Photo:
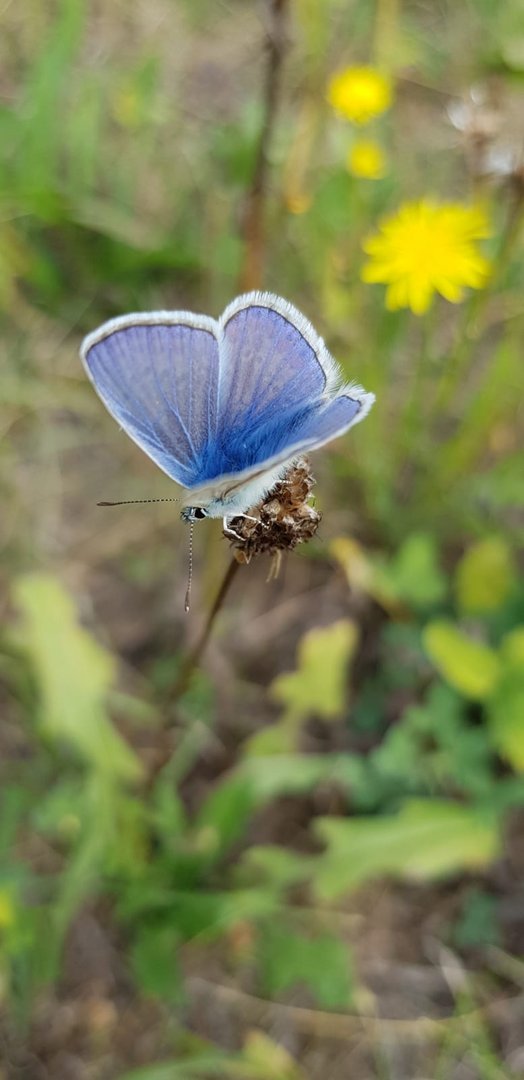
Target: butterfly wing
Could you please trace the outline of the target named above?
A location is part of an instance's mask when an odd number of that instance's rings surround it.
[[[190,487],[199,481],[200,453],[217,425],[219,364],[218,325],[213,319],[184,312],[157,312],[127,316],[111,320],[85,339],[80,353],[91,381],[109,411],[131,438],[171,477],[183,486]]]
[[[338,390],[341,380],[337,365],[309,322],[285,300],[268,293],[252,293],[234,300],[219,321],[183,312],[160,312],[131,315],[109,321],[84,340],[81,352],[87,372],[105,406],[131,438],[171,477],[191,491],[194,505],[199,492],[239,489],[250,477],[262,475],[306,450],[313,449],[341,434],[366,414],[374,398],[356,386]]]
[[[303,404],[307,405],[336,390],[341,381],[340,372],[322,340],[312,326],[298,310],[281,298],[272,294],[255,292],[240,297],[227,307],[220,320],[223,336],[221,342],[220,414],[236,422],[262,422],[277,405],[280,411],[289,412]]]
[[[291,458],[301,451],[319,446],[340,434],[365,415],[374,399],[358,387],[339,388],[342,381],[340,372],[324,343],[303,315],[281,298],[267,293],[251,293],[236,300],[227,308],[220,320],[220,373],[217,428],[202,462],[200,488],[214,478],[246,477]]]
[[[300,424],[294,429],[291,436],[284,417],[271,433],[271,444],[280,448],[270,457],[266,457],[257,464],[243,470],[223,475],[192,490],[190,499],[194,505],[205,505],[216,504],[216,514],[226,513],[231,502],[235,504],[236,512],[245,511],[257,501],[253,496],[253,480],[259,482],[261,492],[269,490],[278,477],[279,468],[302,454],[317,449],[341,435],[366,415],[374,401],[374,395],[365,393],[357,386],[346,392],[342,392],[330,401],[318,403],[303,414]]]

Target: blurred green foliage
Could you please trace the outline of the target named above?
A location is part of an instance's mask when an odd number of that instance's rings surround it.
[[[40,574],[28,576],[17,581],[14,598],[26,621],[20,629],[20,635],[32,661],[39,689],[40,715],[39,723],[43,734],[51,739],[66,740],[81,756],[94,772],[117,781],[136,780],[140,774],[140,764],[127,745],[117,734],[106,714],[105,705],[107,694],[116,677],[116,665],[112,657],[99,646],[77,623],[71,601],[54,578]]]
[[[0,459],[2,581],[10,598],[0,644],[6,762],[0,798],[0,997],[20,1031],[29,1025],[44,991],[59,983],[67,933],[79,911],[97,903],[117,926],[125,967],[137,993],[181,1015],[190,994],[191,959],[202,949],[224,950],[229,976],[279,1003],[300,992],[319,1010],[357,1010],[363,998],[350,942],[336,919],[348,897],[379,879],[434,883],[473,874],[448,939],[459,952],[501,943],[497,904],[482,880],[502,854],[509,813],[524,803],[524,583],[519,549],[524,535],[522,434],[522,161],[518,169],[524,42],[517,0],[438,5],[295,0],[280,108],[270,152],[265,285],[305,310],[348,375],[376,393],[377,403],[367,422],[316,458],[326,543],[311,545],[295,563],[304,594],[316,576],[329,587],[317,617],[315,593],[281,664],[258,636],[255,595],[264,595],[254,566],[244,570],[244,593],[228,625],[255,626],[249,663],[235,667],[237,640],[220,639],[234,693],[199,671],[181,700],[172,700],[183,649],[170,583],[186,574],[170,507],[153,516],[99,521],[94,504],[106,491],[139,498],[162,482],[103,415],[75,357],[80,336],[107,317],[136,309],[187,308],[217,314],[235,292],[245,253],[241,222],[263,123],[261,21],[241,3],[182,2],[122,8],[59,0],[48,9],[30,2],[25,23],[8,4],[1,48],[4,92],[0,108],[0,304],[4,341]],[[405,200],[426,196],[484,205],[493,229],[484,249],[494,263],[489,286],[457,308],[438,299],[425,319],[385,309],[383,288],[361,282],[362,240]],[[390,163],[382,180],[355,178],[345,166],[354,131],[328,109],[324,89],[334,69],[374,62],[394,78],[397,100],[369,129]],[[303,1073],[287,1051],[261,1032],[251,1032],[236,1054],[191,1040],[177,1033],[177,1060],[128,1071],[120,1080],[219,1076],[299,1080]],[[446,107],[471,102],[471,86],[482,87],[474,120],[494,125],[489,151],[507,170],[481,168],[471,130],[452,128]],[[304,809],[301,844],[258,832],[260,820],[293,801]],[[203,530],[202,593],[204,602],[223,569],[216,536]],[[474,1030],[475,1077],[501,1077],[492,1047]],[[220,767],[210,767],[225,709],[230,715]],[[452,1075],[450,1062],[466,1049],[443,1044],[439,1076]]]
[[[273,692],[284,708],[282,719],[268,731],[279,734],[266,753],[246,742],[246,757],[211,790],[195,817],[189,817],[174,785],[177,756],[145,788],[135,759],[106,712],[115,665],[75,620],[71,601],[55,579],[41,575],[19,579],[14,596],[25,620],[7,644],[13,665],[10,677],[33,687],[26,701],[27,723],[40,716],[32,737],[40,740],[38,763],[31,771],[42,792],[33,806],[12,787],[3,794],[5,830],[14,832],[23,820],[61,847],[65,868],[45,880],[16,860],[8,867],[2,892],[5,930],[5,973],[19,1002],[56,973],[60,946],[71,915],[83,899],[109,890],[129,936],[132,971],[143,992],[176,1003],[184,996],[184,984],[177,955],[183,943],[215,940],[249,926],[247,956],[259,965],[260,987],[275,995],[296,983],[307,983],[320,1005],[339,1008],[350,1000],[350,957],[345,958],[336,934],[282,923],[289,891],[302,881],[322,901],[333,900],[383,873],[425,879],[488,865],[500,848],[501,813],[524,797],[517,775],[522,766],[524,739],[521,718],[523,661],[522,628],[508,630],[508,592],[504,586],[484,628],[493,644],[468,637],[450,615],[468,570],[470,607],[477,608],[474,568],[479,566],[479,595],[483,595],[485,542],[469,549],[458,566],[455,583],[448,584],[432,561],[426,561],[428,582],[441,581],[445,595],[421,583],[397,643],[388,624],[384,645],[391,659],[397,648],[405,649],[409,627],[413,632],[411,662],[404,654],[405,679],[429,683],[420,704],[410,706],[365,759],[353,753],[301,756],[289,752],[286,735],[291,716],[295,744],[310,714],[330,724],[349,710],[344,688],[356,642],[354,625],[346,620],[307,634],[300,645],[298,672],[278,678]],[[356,816],[319,819],[315,829],[325,851],[301,857],[283,848],[250,846],[235,869],[229,857],[260,809],[279,796],[313,792],[321,782],[337,787]],[[379,660],[367,726],[379,721],[398,675]],[[41,896],[37,921],[16,899],[29,887]],[[366,682],[356,695],[355,708],[361,724],[370,708]],[[381,584],[399,565],[398,555],[390,566],[380,559],[376,570]],[[305,700],[303,670],[317,672],[310,697]],[[415,570],[420,573],[420,540],[409,545]],[[483,725],[471,710],[472,698],[487,710]],[[516,772],[501,775],[496,765],[499,753]],[[407,604],[411,587],[395,589],[395,600]],[[499,545],[497,562],[509,566],[512,558]],[[60,755],[60,778],[46,791]],[[399,558],[409,583],[409,553]],[[38,933],[47,912],[45,941]],[[435,606],[450,613],[434,619]]]

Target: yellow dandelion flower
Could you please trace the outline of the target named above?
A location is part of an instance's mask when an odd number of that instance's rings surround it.
[[[424,198],[419,201],[406,203],[394,214],[383,220],[378,232],[366,238],[362,246],[369,257],[361,272],[362,280],[369,283],[384,283],[388,286],[386,296],[386,307],[391,311],[407,306],[417,315],[429,310],[435,291],[454,304],[462,300],[465,287],[480,288],[485,287],[490,271],[490,261],[479,252],[477,242],[491,235],[486,212],[480,206],[466,206],[458,203],[442,204]]]
[[[351,67],[339,72],[332,77],[328,85],[327,100],[334,110],[355,124],[363,125],[389,108],[393,98],[393,90],[391,78],[372,67]]]
[[[366,179],[380,179],[387,173],[387,161],[384,152],[379,144],[373,140],[359,139],[353,143],[348,153],[346,161],[349,172],[356,177]]]

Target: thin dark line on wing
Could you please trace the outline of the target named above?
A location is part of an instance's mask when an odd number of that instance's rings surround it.
[[[364,403],[361,398],[357,397],[352,397],[351,394],[346,392],[346,393],[338,393],[332,401],[336,401],[345,398],[358,406],[358,412],[362,409]]]
[[[133,323],[108,329],[105,333],[98,337],[91,343],[85,354],[86,359],[91,350],[115,334],[124,332],[128,329],[144,326],[169,328],[180,327],[197,330],[209,334],[217,342],[216,336],[209,328],[191,323],[176,321],[166,321],[161,322],[154,320],[141,320]]]

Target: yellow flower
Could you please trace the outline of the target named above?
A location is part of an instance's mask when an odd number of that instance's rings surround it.
[[[355,177],[367,179],[380,179],[386,174],[387,164],[385,155],[380,145],[372,140],[358,139],[353,144],[348,153],[347,160],[347,166],[350,173]]]
[[[485,210],[478,206],[467,206],[457,203],[440,205],[429,198],[401,205],[397,212],[383,220],[378,232],[368,237],[363,244],[364,250],[370,257],[361,271],[362,280],[369,283],[387,283],[386,304],[389,311],[408,306],[416,314],[423,314],[430,307],[435,291],[450,301],[455,304],[463,299],[464,287],[483,288],[489,276],[490,264],[487,258],[478,251],[477,241],[491,235]]]
[[[386,75],[371,67],[349,67],[334,75],[328,84],[327,97],[330,106],[345,118],[359,125],[365,124],[388,109],[392,103],[393,91],[391,79]]]

